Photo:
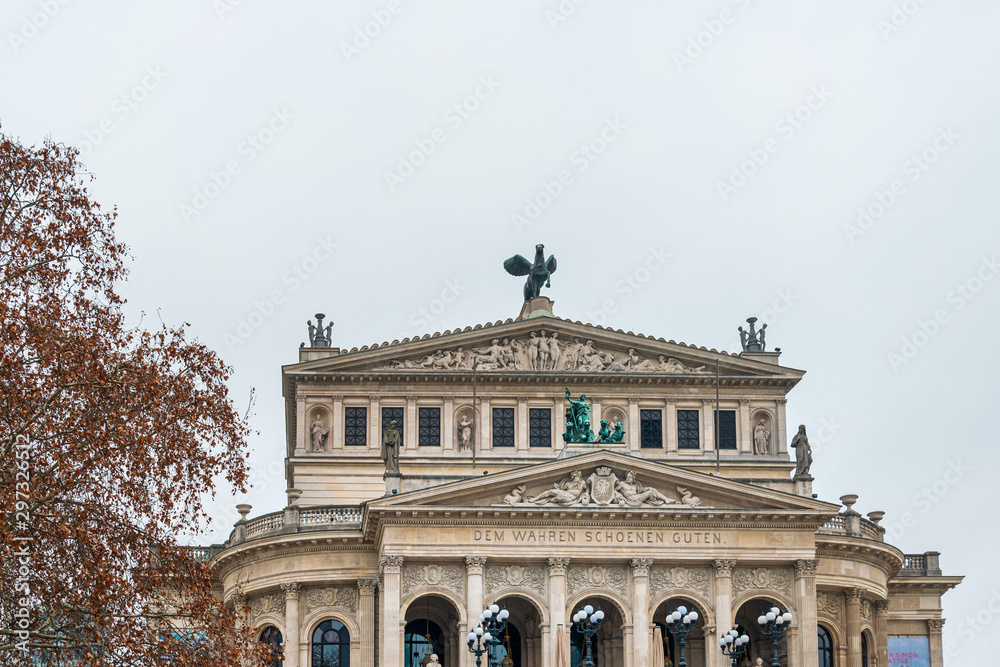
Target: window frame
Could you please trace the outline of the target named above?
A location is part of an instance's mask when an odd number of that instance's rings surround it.
[[[529,408],[528,421],[529,447],[546,448],[552,448],[552,408]],[[548,425],[544,427],[540,424],[536,424],[536,416],[540,419],[542,414],[546,415],[545,421]],[[539,438],[544,438],[543,444]]]
[[[701,437],[700,410],[696,409],[682,408],[676,408],[677,442],[678,450],[693,451],[701,450]],[[684,442],[691,442],[690,438],[684,437],[689,435],[693,432],[695,446],[685,445]],[[693,419],[694,424],[693,428],[690,424],[690,419]],[[681,413],[685,413],[683,420]]]
[[[509,449],[516,448],[517,427],[516,416],[516,410],[514,407],[498,406],[500,407],[492,407],[491,418],[491,448]],[[505,436],[509,436],[509,444],[500,444],[497,440],[503,440]],[[509,433],[500,433],[500,428],[509,428]],[[509,426],[507,416],[501,419],[497,417],[501,413],[509,416]],[[498,434],[504,437],[498,438]]]
[[[440,447],[442,443],[441,440],[441,408],[436,406],[422,406],[418,408],[418,437],[418,447]],[[434,415],[433,420],[430,415]]]
[[[368,406],[344,406],[344,447],[367,447],[368,443]],[[358,415],[360,415],[361,426],[357,425]],[[353,441],[355,439],[360,439],[360,443]],[[352,434],[351,429],[356,429]],[[360,432],[356,430],[360,428]]]

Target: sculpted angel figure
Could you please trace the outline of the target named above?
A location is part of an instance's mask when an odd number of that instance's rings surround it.
[[[553,488],[525,500],[534,504],[544,504],[571,505],[577,503],[586,504],[590,501],[586,491],[587,487],[586,481],[582,477],[582,471],[573,471],[569,478],[555,484]]]
[[[645,503],[656,506],[676,503],[677,501],[667,497],[653,488],[644,488],[637,480],[634,471],[627,471],[624,480],[618,480],[614,488],[619,496],[618,501],[620,505],[639,506]]]

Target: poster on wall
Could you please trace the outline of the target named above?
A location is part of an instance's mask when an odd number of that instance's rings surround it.
[[[893,666],[920,667],[930,667],[930,658],[928,637],[889,636],[888,641],[888,665]]]

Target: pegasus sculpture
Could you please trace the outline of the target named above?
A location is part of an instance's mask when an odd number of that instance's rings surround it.
[[[543,284],[547,288],[551,287],[550,276],[556,271],[557,263],[554,256],[549,256],[547,262],[544,257],[544,244],[537,244],[534,262],[530,262],[521,255],[516,255],[504,261],[504,269],[513,276],[528,276],[524,288],[524,298],[526,302],[540,295],[540,290]]]

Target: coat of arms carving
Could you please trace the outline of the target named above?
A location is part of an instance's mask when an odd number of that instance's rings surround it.
[[[585,479],[583,470],[576,470],[550,488],[534,495],[526,495],[524,484],[519,485],[503,498],[503,504],[508,505],[576,506],[662,507],[669,505],[692,507],[702,506],[701,500],[684,487],[676,486],[679,498],[670,497],[655,488],[642,486],[634,470],[626,470],[620,479],[610,466],[599,466]]]

